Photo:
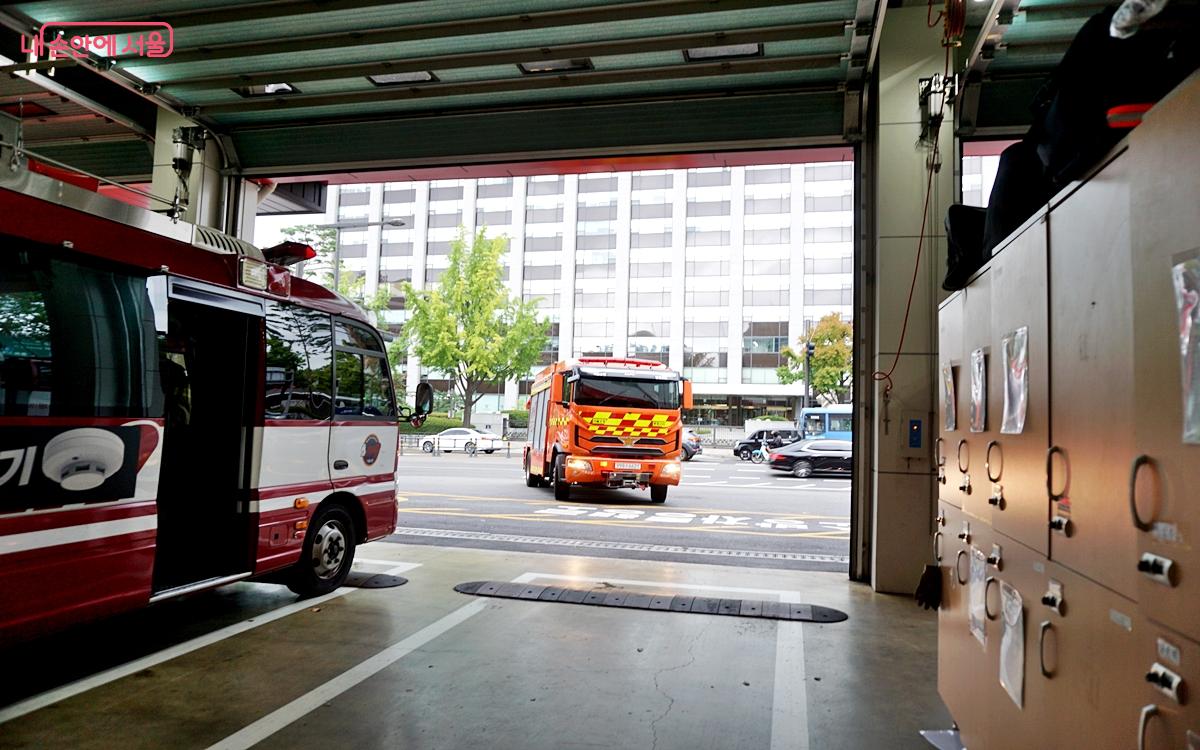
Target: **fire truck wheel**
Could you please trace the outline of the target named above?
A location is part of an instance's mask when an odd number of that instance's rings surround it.
[[[432,441],[427,441],[422,444],[422,448],[423,452],[428,453],[432,453],[434,450],[434,445]]]
[[[570,498],[570,486],[565,480],[565,458],[561,453],[555,457],[554,463],[553,478],[554,493],[555,499],[562,502],[567,502]]]
[[[523,470],[525,474],[526,487],[538,487],[542,486],[541,477],[532,473],[530,470],[528,454],[526,457],[523,466]]]
[[[354,558],[356,533],[353,520],[346,510],[335,505],[319,510],[311,521],[305,539],[300,560],[294,568],[288,586],[293,591],[303,597],[317,596],[330,592],[342,585],[349,573]]]
[[[665,503],[668,490],[668,485],[650,485],[650,495],[652,503]]]

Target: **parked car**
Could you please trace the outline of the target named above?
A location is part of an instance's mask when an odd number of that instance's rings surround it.
[[[733,449],[733,454],[744,461],[750,459],[751,452],[758,448],[761,442],[766,439],[768,449],[775,449],[795,442],[801,439],[800,433],[794,429],[764,430],[755,431],[736,443]]]
[[[503,440],[499,436],[469,428],[450,428],[435,435],[424,438],[421,443],[422,450],[427,453],[431,453],[436,449],[446,452],[461,451],[468,453],[473,453],[478,450],[490,454],[496,450],[504,447]]]
[[[848,475],[852,472],[852,445],[850,441],[814,439],[793,443],[771,452],[769,456],[769,466],[775,470],[790,472],[794,477],[807,477],[819,473],[832,473]]]
[[[703,448],[699,436],[690,428],[684,428],[682,432],[682,460],[686,461],[690,461],[694,456],[703,453]]]

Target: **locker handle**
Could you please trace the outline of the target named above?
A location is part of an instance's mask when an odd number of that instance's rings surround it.
[[[1145,750],[1145,744],[1146,730],[1150,719],[1158,713],[1158,707],[1152,703],[1143,707],[1140,714],[1138,733],[1138,742],[1137,746],[1138,750]]]
[[[1046,486],[1047,492],[1050,502],[1058,502],[1063,498],[1064,494],[1054,492],[1053,485],[1053,458],[1055,454],[1062,455],[1065,462],[1067,456],[1060,447],[1056,445],[1050,448],[1047,452],[1046,459]]]
[[[935,562],[941,563],[943,557],[939,544],[943,537],[943,532],[939,530],[940,531],[935,532],[933,541]]]
[[[955,578],[960,585],[964,585],[967,583],[967,579],[961,578],[959,574],[961,567],[960,563],[963,556],[967,554],[966,549],[960,549],[956,555],[955,570]]]
[[[1139,472],[1142,467],[1147,465],[1154,466],[1154,460],[1147,455],[1143,454],[1136,457],[1133,461],[1131,469],[1129,484],[1129,505],[1132,518],[1135,527],[1142,531],[1151,531],[1152,524],[1144,521],[1140,518],[1137,507],[1137,500],[1136,483]]]
[[[987,475],[989,481],[995,483],[1000,481],[1003,470],[1003,453],[1001,449],[999,454],[1001,459],[999,471],[993,476],[992,471],[992,453],[993,449],[1001,447],[997,440],[992,440],[987,445],[985,456],[985,468]]]
[[[964,438],[959,441],[957,448],[956,459],[959,471],[965,474],[968,470],[970,457],[968,448],[967,457],[967,466],[964,466],[962,458],[964,446],[967,446],[967,440]]]
[[[935,458],[937,466],[945,466],[946,458],[943,452],[944,438],[940,437],[935,439]]]
[[[1038,647],[1039,665],[1042,676],[1046,678],[1053,678],[1054,673],[1046,668],[1044,654],[1044,649],[1045,635],[1047,631],[1053,628],[1052,622],[1048,620],[1041,623],[1039,631],[1039,642]],[[986,599],[985,601],[985,609],[986,607]]]
[[[999,583],[998,579],[994,576],[989,576],[985,581],[984,599],[985,609],[985,616],[990,620],[996,620],[1000,613],[993,614],[988,607],[988,595],[989,587],[994,583]]]

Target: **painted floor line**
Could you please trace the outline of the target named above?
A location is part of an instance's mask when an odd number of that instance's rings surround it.
[[[489,603],[486,599],[477,599],[452,611],[436,621],[360,663],[347,671],[266,715],[223,740],[210,746],[209,750],[245,750],[264,740],[370,678],[485,609]],[[533,580],[532,574],[527,573],[515,578],[514,582],[524,583]]]
[[[104,671],[31,697],[6,707],[0,710],[0,724],[30,713],[154,666],[312,607],[353,592],[358,589],[350,587],[342,587],[326,595],[298,601],[238,623],[231,625]],[[397,575],[421,566],[416,563],[405,563],[397,564],[393,561],[394,567],[385,572],[390,575]]]

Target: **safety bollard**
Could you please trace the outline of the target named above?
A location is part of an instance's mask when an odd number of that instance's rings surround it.
[[[511,440],[506,440],[506,458],[511,458]]]

